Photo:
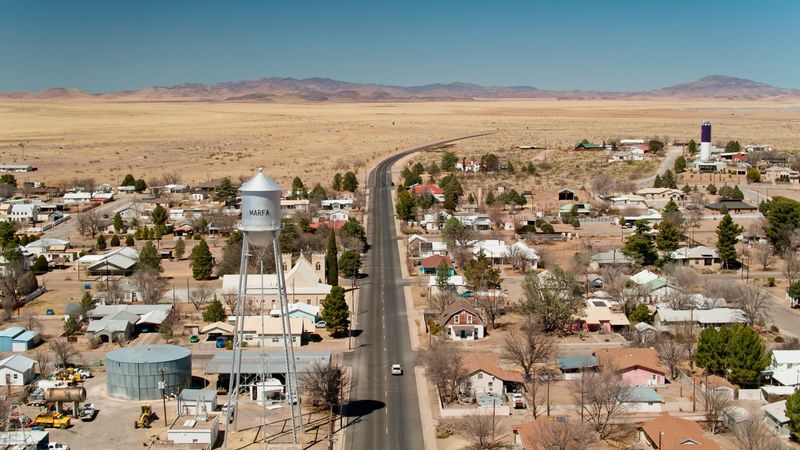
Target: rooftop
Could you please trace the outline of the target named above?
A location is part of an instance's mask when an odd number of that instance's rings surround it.
[[[241,372],[244,374],[263,373],[262,363],[267,363],[270,373],[287,373],[283,350],[276,350],[274,351],[243,351],[241,355]],[[331,359],[331,352],[317,351],[299,351],[295,350],[295,364],[299,373],[305,372],[310,368],[313,363],[327,364]],[[226,351],[214,353],[205,371],[206,374],[230,374],[233,351]]]
[[[603,348],[594,352],[601,366],[608,367],[612,367],[619,372],[633,367],[641,367],[660,374],[665,374],[665,370],[661,367],[659,358],[655,349],[651,348]]]
[[[652,442],[656,443],[661,442],[660,450],[679,450],[685,448],[690,448],[696,450],[719,450],[720,448],[713,440],[705,436],[702,428],[696,422],[671,416],[667,413],[664,413],[658,417],[641,424],[640,427]]]
[[[153,345],[148,345],[124,347],[107,353],[106,358],[109,361],[121,363],[151,363],[168,362],[191,356],[191,351],[187,348],[175,345],[163,344],[157,344]]]

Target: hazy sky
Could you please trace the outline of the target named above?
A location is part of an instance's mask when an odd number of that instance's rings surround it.
[[[319,76],[348,81],[411,85],[458,81],[492,85],[528,85],[546,89],[640,90],[661,87],[715,74],[744,77],[783,87],[800,88],[800,39],[795,28],[800,17],[800,0],[718,1],[637,0],[537,1],[468,0],[438,1],[224,1],[25,1],[0,0],[0,90],[38,90],[50,87],[75,87],[92,92],[170,85],[185,82],[218,82],[280,76],[301,78]]]

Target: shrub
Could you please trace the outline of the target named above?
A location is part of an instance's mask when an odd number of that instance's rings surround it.
[[[773,287],[776,285],[776,281],[774,276],[771,276],[767,278],[767,283],[768,287]]]
[[[784,338],[780,335],[776,336],[775,335],[774,342],[777,343],[782,343],[784,342]]]

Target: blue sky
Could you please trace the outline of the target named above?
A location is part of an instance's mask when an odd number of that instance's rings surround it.
[[[745,77],[782,87],[800,88],[800,46],[795,27],[800,15],[800,1],[647,1],[434,1],[226,1],[24,1],[0,0],[0,91],[39,90],[51,87],[74,87],[93,92],[197,82],[209,83],[279,76],[302,78],[318,76],[348,81],[411,85],[458,81],[500,86],[527,85],[548,89],[638,90],[656,88],[717,74]]]

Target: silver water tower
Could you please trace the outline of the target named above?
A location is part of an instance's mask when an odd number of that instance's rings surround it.
[[[245,310],[245,299],[247,292],[247,274],[251,247],[263,250],[271,243],[274,250],[277,279],[277,295],[281,312],[281,327],[287,371],[285,391],[289,400],[291,416],[293,443],[297,443],[297,421],[302,429],[302,411],[299,400],[299,391],[297,387],[297,377],[288,306],[288,300],[282,263],[279,257],[281,253],[279,237],[281,226],[281,188],[274,180],[268,177],[260,170],[240,187],[242,220],[238,228],[243,234],[238,293],[235,314],[231,375],[229,383],[227,416],[223,448],[227,449],[229,433],[228,428],[231,421],[230,415],[235,412],[237,416],[238,393],[241,375],[242,344]],[[297,415],[295,411],[294,400],[297,399]],[[261,264],[261,276],[263,277],[263,264]]]

